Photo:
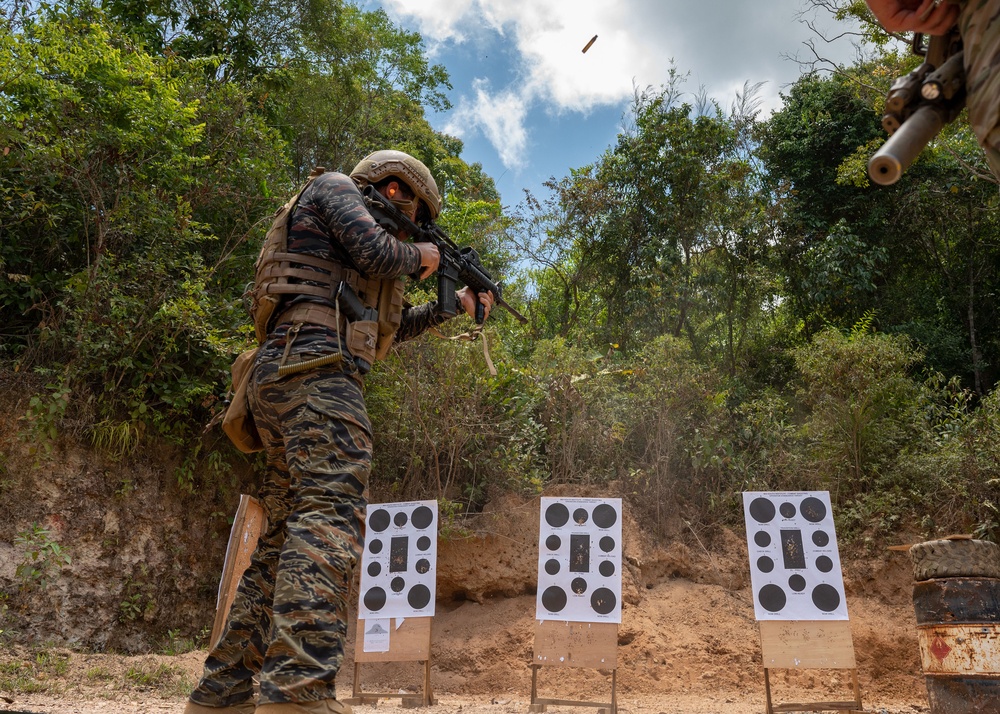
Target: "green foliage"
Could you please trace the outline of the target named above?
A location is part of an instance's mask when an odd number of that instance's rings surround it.
[[[222,6],[165,2],[141,5],[117,0],[99,5],[82,2],[22,14],[23,25],[0,24],[0,203],[6,207],[0,228],[0,313],[8,339],[0,342],[3,357],[16,360],[19,369],[50,375],[51,386],[31,403],[29,421],[47,451],[59,431],[77,430],[116,459],[129,455],[150,434],[189,444],[219,407],[231,360],[250,337],[241,299],[269,214],[315,162],[346,169],[369,150],[393,145],[413,151],[440,174],[459,231],[488,231],[498,217],[496,194],[488,177],[458,159],[461,143],[431,131],[420,103],[445,109],[446,73],[426,60],[420,37],[394,27],[383,12],[365,12],[350,4],[331,0],[296,10],[278,3]],[[180,486],[191,489],[194,469],[212,456],[204,453],[180,467]],[[506,260],[494,247],[486,258]],[[289,143],[268,126],[280,126]]]
[[[730,446],[729,441],[716,427],[716,412],[721,406],[713,374],[698,364],[688,345],[676,338],[664,335],[648,344],[639,356],[635,371],[630,375],[631,397],[626,403],[628,443],[631,459],[642,473],[639,504],[646,504],[661,531],[678,530],[682,509],[692,508],[699,511],[710,506],[706,499],[712,499],[720,490],[719,478],[724,471]]]
[[[499,374],[490,377],[479,343],[424,339],[400,346],[369,377],[365,394],[375,430],[374,499],[439,498],[444,531],[461,536],[464,518],[504,491],[533,496],[555,482],[631,493],[635,508],[669,536],[717,522],[739,524],[741,490],[830,488],[848,536],[877,537],[901,527],[1000,535],[997,368],[998,199],[972,135],[961,120],[950,125],[894,188],[872,188],[864,164],[883,136],[878,120],[887,84],[914,63],[854,0],[830,6],[840,18],[858,17],[877,54],[837,73],[803,75],[767,121],[758,116],[756,87],[746,85],[728,110],[704,96],[689,98],[677,69],[665,86],[638,91],[615,143],[509,214],[481,166],[461,160],[462,142],[431,129],[424,110],[447,108],[448,74],[428,59],[421,36],[394,26],[385,14],[339,0],[303,4],[88,0],[52,6],[0,5],[0,364],[43,385],[28,399],[24,432],[47,456],[63,434],[84,438],[110,459],[130,459],[155,438],[183,447],[172,477],[187,494],[231,481],[230,450],[201,431],[220,410],[231,360],[253,338],[241,299],[270,215],[316,163],[344,171],[370,150],[399,147],[423,160],[437,177],[446,205],[440,223],[459,245],[472,245],[504,284],[506,298],[532,317],[525,329],[496,312],[483,334]],[[18,536],[27,556],[17,572],[25,587],[40,586],[70,560],[38,525]],[[155,619],[156,597],[135,574],[123,582],[119,615],[128,624]],[[169,629],[162,648],[181,652],[191,641]],[[170,676],[137,671],[131,684],[145,688]],[[414,305],[432,297],[430,282],[407,288]],[[459,319],[444,328],[452,337],[469,324]],[[933,376],[918,382],[917,365]]]
[[[19,579],[22,592],[44,590],[50,581],[57,576],[62,568],[72,562],[71,556],[64,550],[62,546],[51,538],[51,532],[35,521],[27,530],[18,532],[14,540],[14,547],[22,551],[22,561],[16,566],[15,575]]]
[[[184,637],[179,629],[169,629],[166,634],[160,650],[163,654],[170,656],[182,655],[195,650],[199,648],[199,639],[204,640],[208,638],[202,637]]]
[[[306,173],[316,164],[344,171],[350,170],[361,157],[376,149],[391,147],[409,151],[423,160],[437,176],[437,158],[449,154],[423,118],[423,104],[438,110],[450,108],[443,90],[450,87],[444,67],[428,64],[420,36],[394,27],[382,10],[366,12],[347,2],[329,2],[331,17],[322,19],[302,39],[304,46],[287,71],[273,74],[267,84],[279,83],[284,89],[271,105],[286,130],[285,137],[293,151],[293,164]]]
[[[492,496],[503,490],[537,491],[542,480],[539,428],[533,414],[538,397],[528,377],[507,360],[504,344],[489,331],[489,353],[499,372],[495,378],[489,375],[479,342],[467,345],[429,338],[400,347],[396,355],[377,366],[366,385],[366,402],[376,427],[373,472],[379,475],[377,488],[384,497],[401,498],[428,496],[464,503],[475,512]]]
[[[25,654],[23,658],[13,659],[0,665],[0,690],[17,694],[35,694],[53,691],[53,678],[65,675],[68,670],[69,660],[66,655],[54,653],[47,649],[43,648]]]
[[[147,565],[141,564],[139,568],[139,573],[127,575],[124,579],[122,587],[122,598],[119,604],[119,614],[122,622],[134,622],[144,620],[152,617],[156,609],[156,602],[155,591],[148,580],[149,576]]]
[[[71,390],[64,382],[47,384],[45,388],[48,392],[33,395],[29,400],[28,409],[24,417],[30,426],[30,434],[34,443],[33,450],[40,446],[44,449],[45,455],[49,455],[59,434],[59,427],[65,415],[70,402]]]
[[[125,421],[117,423],[107,419],[94,425],[90,431],[91,442],[95,448],[110,455],[117,460],[135,452],[139,444],[140,431],[136,423]]]
[[[974,297],[993,290],[997,280],[992,257],[997,246],[987,238],[995,229],[996,184],[985,180],[984,158],[963,117],[949,125],[894,187],[873,187],[866,178],[866,159],[885,138],[877,122],[889,83],[916,63],[916,57],[888,52],[829,77],[805,76],[792,87],[781,110],[762,126],[760,154],[768,173],[768,181],[783,203],[775,242],[788,305],[810,334],[829,325],[846,330],[870,310],[877,310],[881,331],[905,333],[920,344],[931,367],[952,374],[961,373],[976,392],[982,395],[993,381],[994,345],[982,337],[992,331],[996,315],[991,303]]]
[[[810,246],[803,255],[804,269],[802,288],[822,312],[828,305],[856,303],[867,304],[876,290],[881,268],[889,260],[885,249],[880,246],[868,247],[853,234],[844,219],[831,227],[825,239]]]
[[[801,401],[811,411],[804,424],[804,434],[809,442],[809,460],[801,473],[813,487],[831,490],[835,502],[860,495],[887,473],[899,452],[914,434],[914,407],[920,386],[909,376],[909,370],[922,358],[905,337],[875,334],[868,331],[868,324],[862,323],[847,336],[831,328],[818,334],[810,344],[795,351],[796,363],[802,375]]]
[[[532,369],[544,394],[539,421],[544,430],[544,451],[547,456],[547,471],[555,482],[605,484],[621,476],[626,434],[627,396],[620,387],[623,375],[599,355],[568,346],[562,339],[539,342],[532,360]]]
[[[184,686],[185,675],[179,668],[165,664],[154,665],[149,663],[138,663],[128,668],[124,675],[126,685],[139,690],[160,689],[168,691],[185,691]]]
[[[922,497],[912,499],[913,510],[922,513],[924,531],[930,537],[944,535],[958,529],[995,542],[999,536],[997,507],[1000,502],[1000,450],[997,445],[1000,437],[1000,392],[994,390],[977,404],[973,394],[954,379],[949,380],[935,373],[924,384],[918,403],[922,416],[920,438],[908,446],[905,460],[901,464],[902,476],[918,487]]]
[[[5,344],[19,356],[22,365],[60,374],[50,396],[32,403],[30,415],[36,430],[49,440],[70,412],[96,427],[93,439],[126,450],[147,425],[179,439],[191,417],[211,405],[233,345],[231,310],[219,310],[210,287],[214,272],[205,259],[219,259],[218,241],[206,225],[193,220],[197,181],[219,157],[201,153],[216,129],[200,111],[205,93],[196,67],[171,57],[152,57],[116,34],[95,9],[80,8],[77,16],[65,10],[44,11],[0,46],[0,82],[4,87],[0,143],[14,148],[1,158],[0,194],[21,210],[5,223],[0,258],[9,273],[31,276],[26,280],[0,280],[0,310],[14,336]],[[115,440],[107,426],[130,422]],[[240,140],[260,138],[246,126]]]

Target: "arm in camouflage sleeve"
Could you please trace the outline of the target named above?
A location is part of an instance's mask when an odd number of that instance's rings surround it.
[[[294,225],[289,237],[290,248],[294,252],[293,243],[300,239],[313,243],[317,234],[330,237],[335,258],[342,257],[336,254],[338,249],[345,253],[357,269],[369,278],[394,278],[417,273],[420,268],[420,252],[414,245],[399,241],[378,225],[365,205],[360,192],[350,177],[331,171],[317,178],[300,200]]]
[[[436,300],[414,307],[408,307],[404,308],[400,327],[395,334],[394,342],[399,343],[416,337],[432,327],[436,327],[451,319],[438,311],[438,305]]]
[[[430,328],[442,324],[451,318],[441,312],[436,300],[417,307],[404,307],[401,325],[395,336],[395,341],[400,342],[413,338]],[[466,286],[455,293],[456,304],[460,305],[463,313],[475,318],[478,304],[482,307],[484,320],[488,317],[494,304],[494,296],[490,293],[477,293]]]

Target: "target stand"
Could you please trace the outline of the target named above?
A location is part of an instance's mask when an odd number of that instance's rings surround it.
[[[364,643],[366,621],[361,619],[357,620],[352,697],[343,701],[350,705],[374,705],[381,698],[399,698],[403,708],[412,708],[436,705],[437,701],[433,696],[430,674],[431,670],[430,651],[432,617],[414,617],[405,619],[397,629],[397,619],[390,619],[389,650],[380,652],[364,652]],[[376,663],[379,662],[417,662],[423,665],[423,693],[418,695],[386,692],[363,692],[361,685],[360,671],[362,663]]]
[[[862,714],[863,709],[849,620],[816,621],[760,620],[759,624],[764,670],[764,679],[766,699],[766,714],[789,712],[845,711],[854,714]],[[796,670],[813,669],[836,669],[850,670],[854,701],[838,701],[774,704],[772,698],[770,672],[776,669]]]
[[[548,705],[559,706],[576,706],[597,708],[600,714],[617,714],[616,685],[618,633],[618,623],[599,623],[560,621],[536,621],[533,655],[530,712],[535,713],[545,712]],[[611,669],[612,674],[610,702],[597,702],[548,698],[539,698],[538,693],[538,672],[543,667],[569,667],[603,669]]]

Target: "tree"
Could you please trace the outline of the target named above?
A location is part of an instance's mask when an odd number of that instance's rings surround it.
[[[786,207],[779,227],[780,267],[795,314],[803,321],[808,333],[828,324],[845,329],[874,309],[881,331],[907,333],[922,344],[930,366],[950,374],[962,372],[981,395],[995,378],[988,370],[994,348],[980,337],[995,318],[991,302],[975,298],[994,289],[997,244],[992,239],[996,187],[966,170],[970,161],[982,160],[963,122],[954,123],[940,142],[927,148],[895,187],[872,186],[863,169],[868,156],[884,139],[869,90],[859,83],[858,76],[894,76],[896,69],[879,63],[863,63],[832,77],[803,76],[793,87],[783,107],[763,128],[761,153],[773,189]]]
[[[0,160],[0,202],[5,207],[0,229],[0,310],[8,335],[4,342],[5,356],[49,376],[52,394],[69,395],[84,424],[114,423],[123,418],[181,432],[212,404],[240,336],[231,330],[240,323],[236,298],[212,292],[217,267],[251,229],[252,223],[238,217],[255,216],[268,205],[258,188],[281,183],[280,140],[245,108],[245,97],[231,87],[206,89],[199,63],[149,55],[115,30],[94,7],[75,10],[45,9],[16,34],[8,30],[0,43],[0,144],[7,148]],[[225,244],[205,221],[220,218]],[[275,154],[254,155],[261,143],[280,147]]]

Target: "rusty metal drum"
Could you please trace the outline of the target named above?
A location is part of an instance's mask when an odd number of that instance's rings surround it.
[[[916,617],[921,661],[932,714],[1000,714],[1000,578],[952,577],[914,582],[913,601]]]

